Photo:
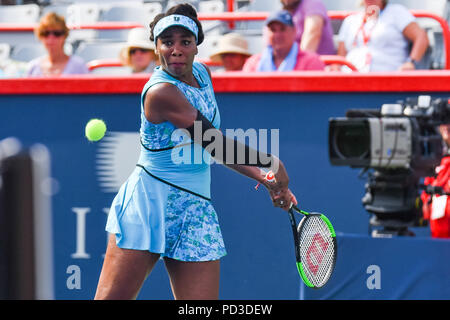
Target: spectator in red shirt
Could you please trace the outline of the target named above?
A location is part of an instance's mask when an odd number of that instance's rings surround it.
[[[299,44],[295,41],[296,31],[291,14],[287,11],[283,10],[274,13],[268,17],[265,23],[265,27],[264,32],[267,43],[266,47],[262,53],[251,56],[246,62],[242,71],[283,71],[306,70],[324,70],[325,66],[316,53],[304,51],[300,49]]]

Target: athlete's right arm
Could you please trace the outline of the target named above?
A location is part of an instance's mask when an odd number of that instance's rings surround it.
[[[149,122],[156,124],[168,121],[178,128],[186,128],[192,125],[196,119],[197,115],[197,109],[194,108],[174,85],[166,83],[161,83],[153,86],[147,91],[144,101],[144,110],[146,118]]]
[[[180,92],[176,87],[170,84],[163,83],[153,86],[148,90],[144,101],[145,115],[148,121],[155,123],[160,123],[166,121],[171,122],[175,127],[186,129],[195,142],[205,148],[212,142],[203,139],[205,132],[209,130],[216,131],[214,137],[219,137],[219,140],[214,143],[223,145],[219,152],[214,149],[210,151],[212,156],[217,160],[225,164],[241,164],[269,168],[276,173],[279,168],[280,160],[275,156],[255,150],[244,144],[239,142],[235,139],[229,139],[223,135],[221,131],[215,128],[210,121],[194,108]],[[200,135],[195,135],[195,121],[199,122],[201,130]],[[227,157],[226,153],[231,145],[233,151],[231,157]],[[251,153],[254,157],[255,162],[252,162]],[[241,149],[244,154],[239,154]]]
[[[195,141],[195,136],[193,131],[194,121],[201,121],[203,130],[211,129],[216,130],[221,133],[220,130],[214,128],[210,122],[190,104],[175,86],[166,83],[162,83],[151,87],[147,92],[144,101],[144,110],[147,120],[155,124],[167,121],[171,122],[175,127],[186,129],[190,132],[195,142],[206,148],[205,141]],[[225,165],[230,168],[256,180],[268,187],[274,205],[279,206],[279,199],[287,198],[292,196],[287,186],[289,180],[284,166],[278,158],[270,155],[271,160],[268,167],[273,167],[275,160],[276,164],[275,176],[277,180],[277,184],[266,185],[261,172],[255,165],[247,166],[244,164],[227,164],[225,160],[226,158],[225,152],[227,148],[225,146],[221,161]],[[223,136],[224,142],[227,138]],[[265,159],[268,155],[263,155]],[[267,167],[266,164],[261,166]],[[248,146],[245,146],[247,151]],[[288,201],[283,202],[288,204]]]

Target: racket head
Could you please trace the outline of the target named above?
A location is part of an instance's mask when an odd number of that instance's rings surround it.
[[[325,215],[318,213],[312,213],[303,218],[299,224],[297,230],[298,240],[297,267],[300,275],[305,284],[309,287],[317,289],[323,287],[329,280],[334,270],[337,257],[337,244],[335,231],[331,223]]]

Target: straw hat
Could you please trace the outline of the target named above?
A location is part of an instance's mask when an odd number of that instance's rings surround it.
[[[138,27],[139,28],[134,28],[129,31],[127,41],[125,46],[121,52],[121,57],[124,61],[128,61],[129,57],[129,53],[131,48],[141,48],[146,49],[155,50],[154,43],[149,40],[149,33],[146,28]]]
[[[210,57],[211,61],[216,62],[220,62],[221,60],[220,55],[226,53],[235,53],[242,54],[247,56],[251,56],[251,53],[248,52],[248,44],[245,38],[243,38],[240,34],[236,33],[228,33],[220,38],[217,49]]]

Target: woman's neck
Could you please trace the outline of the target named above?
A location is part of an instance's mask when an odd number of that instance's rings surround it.
[[[68,57],[64,52],[64,51],[60,50],[62,51],[53,52],[49,52],[48,56],[48,60],[51,64],[55,64],[62,63],[66,61],[67,61]]]

